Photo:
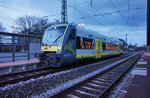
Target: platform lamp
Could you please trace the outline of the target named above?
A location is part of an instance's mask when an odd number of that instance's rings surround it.
[[[15,24],[14,27],[14,33],[16,33],[17,26]]]

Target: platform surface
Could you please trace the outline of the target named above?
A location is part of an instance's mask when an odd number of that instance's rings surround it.
[[[135,69],[131,71],[130,76],[132,76],[132,80],[124,97],[125,98],[150,98],[150,52],[145,52],[142,56],[138,61],[135,66],[137,67],[133,68]]]
[[[37,59],[33,59],[29,60],[23,60],[19,61],[11,62],[0,63],[0,68],[3,67],[14,66],[28,64],[37,63],[41,62]]]

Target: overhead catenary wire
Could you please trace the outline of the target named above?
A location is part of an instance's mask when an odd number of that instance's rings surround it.
[[[78,12],[83,14],[89,17],[89,15],[88,15],[84,12],[81,11],[74,7],[72,7],[72,5],[67,4],[67,6],[77,11]],[[103,26],[109,30],[111,29],[109,28],[104,24],[98,20],[97,20],[93,18],[93,20],[97,22],[98,23],[102,24]],[[62,2],[60,0],[57,1]]]
[[[124,16],[122,16],[121,12],[124,12],[124,11],[133,11],[133,10],[140,10],[140,9],[146,8],[146,7],[136,7],[136,8],[129,8],[129,4],[128,4],[128,8],[123,10],[113,11],[113,12],[106,12],[106,13],[94,14],[94,15],[87,15],[79,18],[76,18],[76,19],[86,19],[86,18],[91,18],[91,17],[98,17],[98,16],[108,16],[108,15],[110,16],[114,14],[116,14],[119,13],[120,16],[121,16],[121,17],[124,21],[132,29],[130,26],[130,24],[128,23],[128,21],[124,18]],[[90,6],[95,9],[97,12],[99,12],[94,6]],[[90,3],[86,1],[83,2],[85,2],[88,3],[90,5]],[[134,25],[136,26],[135,22]],[[115,7],[116,9],[118,9]],[[128,2],[129,3],[129,2]],[[114,4],[113,4],[114,5]],[[71,7],[71,6],[70,6]],[[106,26],[106,25],[105,26]]]
[[[102,24],[106,29],[111,30],[110,28],[100,21],[92,17],[92,21],[93,20],[98,23]],[[89,17],[91,16],[86,14],[86,13],[79,10],[75,8],[70,5],[67,6],[70,7],[75,10],[78,11],[78,12],[83,14],[87,16],[88,17]]]
[[[83,12],[80,10],[76,8],[71,6],[72,5],[68,5],[66,6],[70,7],[75,10],[79,12],[80,13],[84,14],[85,16],[78,18],[75,19],[80,19],[91,18],[98,23],[99,22],[106,28],[110,30],[111,29],[107,27],[109,26],[107,26],[103,23],[102,22],[97,20],[98,19],[93,19],[93,17],[98,16],[103,16],[110,15],[114,14],[119,13],[119,14],[124,22],[129,26],[129,29],[130,27],[133,32],[134,32],[132,28],[130,26],[130,25],[124,17],[120,12],[126,11],[137,10],[142,9],[147,7],[136,8],[121,10],[119,12],[119,10],[112,12],[108,12],[100,14],[96,14],[92,15],[92,16],[87,14],[84,12]],[[115,8],[116,9],[117,9],[114,4],[113,4]],[[58,1],[62,2],[59,0],[58,0]],[[91,7],[95,8],[92,6],[91,6]],[[96,7],[95,9],[97,10]],[[85,2],[85,1],[84,0],[84,2]],[[75,6],[75,5],[74,4],[74,6]]]
[[[127,0],[128,6],[127,5],[128,9],[129,10],[130,10],[130,5],[129,0]],[[127,22],[129,19],[129,11],[128,10],[128,15]]]
[[[111,12],[101,13],[96,14],[98,13],[92,15],[88,15],[88,14],[84,12],[79,9],[76,8],[78,7],[75,8],[76,5],[80,5],[82,3],[83,5],[83,2],[79,3],[76,2],[74,6],[68,5],[70,7],[80,13],[84,14],[85,16],[79,18],[77,19],[81,19],[92,18],[92,20],[96,21],[96,22],[101,24],[108,29],[110,29],[104,22],[103,24],[104,20],[103,22],[98,20],[99,19],[95,19],[94,17],[103,16],[108,16],[118,13],[122,14],[119,12],[123,12],[124,10],[115,11]],[[19,11],[27,12],[27,11],[15,8],[10,7],[0,4],[1,7],[3,7],[16,11],[16,10]],[[62,14],[55,14],[53,15],[42,15],[46,17],[44,18],[49,17],[58,16]],[[132,8],[134,9],[130,9],[130,8],[127,10],[125,11],[138,10],[138,8],[136,9]],[[129,22],[126,20],[124,16],[123,15],[124,19],[124,22],[125,20],[128,24],[130,26]],[[97,11],[99,10],[97,9],[92,5],[91,7],[92,7]],[[126,0],[124,1],[128,1],[130,0]]]
[[[2,17],[3,20],[0,20],[0,22],[1,22],[6,25],[8,25],[6,26],[12,28],[12,26],[16,23],[14,21],[17,19],[10,17],[8,17],[0,16],[1,17]],[[7,6],[2,4],[0,4],[0,8],[1,7],[11,10],[15,12],[20,12],[21,10],[21,12],[33,14],[32,12],[27,11],[20,9],[12,7]],[[53,14],[51,15],[38,15],[38,17],[45,18],[58,16],[62,15],[60,14]],[[25,13],[25,15],[26,15],[26,14]]]
[[[110,17],[110,15],[122,12],[124,12],[124,10],[118,10],[120,11],[108,12],[99,14],[95,14],[92,16],[90,17],[99,16],[105,16],[109,15]],[[86,3],[90,5],[90,8],[91,7],[99,13],[100,13],[98,9],[97,9],[93,6],[91,6],[91,4],[87,1],[85,1]],[[128,4],[128,10],[125,11],[128,11],[128,16],[129,14],[129,9],[130,11],[129,6],[129,2],[127,2]],[[135,10],[137,8],[134,8],[130,10]],[[135,24],[134,24],[135,26],[137,25]],[[125,0],[123,0],[123,1],[124,1]],[[128,0],[128,1],[129,1],[130,0]],[[145,6],[145,8],[146,8],[146,7]],[[139,8],[138,7],[138,9],[139,9]],[[82,18],[83,20],[83,17]],[[134,22],[133,21],[133,23],[134,23]]]
[[[27,13],[34,14],[31,12],[20,9],[14,8],[15,7],[10,7],[0,4],[0,7],[6,8],[10,10],[12,10],[16,12],[21,11]],[[60,14],[56,13],[58,14],[46,15],[40,15],[38,16],[43,16],[50,17],[62,15]]]
[[[135,32],[130,25],[123,16],[120,12],[118,13],[122,19],[129,27],[133,32]],[[112,0],[109,0],[112,5],[116,11],[117,10],[118,10],[116,6],[113,2]]]
[[[100,13],[98,9],[96,9],[93,5],[92,7],[91,5],[88,1],[84,1],[89,5],[90,5],[90,7],[91,7],[97,11],[99,13],[101,14],[97,14],[91,15],[91,17],[100,16],[105,16],[109,15],[110,17],[110,15],[122,12],[126,11],[130,12],[128,11],[135,10],[139,10],[147,7],[142,7],[130,8],[129,1],[130,0],[127,1],[128,5],[127,3],[128,7],[129,8],[122,10],[114,11],[112,12]],[[77,18],[80,19],[91,18],[89,17],[80,17],[82,18]],[[130,13],[128,13],[128,14],[129,14]],[[135,23],[135,25],[136,25],[136,24]]]
[[[121,12],[128,11],[128,9],[125,9],[123,10],[114,11],[110,12],[102,13],[98,14],[100,13],[92,15],[91,15],[87,17],[85,16],[78,18],[75,19],[83,19],[93,17],[106,16],[110,16],[114,14],[120,13]],[[143,9],[143,8],[147,8],[145,7],[138,7],[140,8],[135,8],[129,9],[130,11]]]
[[[110,30],[110,28],[105,25],[105,24],[98,20],[93,18],[92,16],[92,20],[94,20],[96,22],[101,24],[106,28]],[[79,12],[87,16],[88,17],[90,17],[90,15],[88,15],[85,13],[75,8],[70,5],[67,6],[70,7]]]

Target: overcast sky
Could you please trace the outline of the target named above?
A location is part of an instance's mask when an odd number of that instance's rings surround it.
[[[128,38],[128,43],[136,44],[141,45],[145,45],[146,43],[146,14],[147,0],[93,0],[92,5],[90,4],[90,0],[68,0],[68,21],[70,22],[74,22],[78,24],[83,23],[85,27],[93,30],[98,31],[104,35],[113,37],[117,37],[125,39],[125,36],[127,32]],[[28,15],[32,15],[41,17],[48,16],[49,21],[54,21],[54,19],[59,19],[60,21],[61,15],[60,17],[61,9],[61,0],[0,0],[0,22],[2,22],[7,29],[8,32],[13,32],[13,31],[10,27],[14,25],[15,25],[15,21],[19,16]]]

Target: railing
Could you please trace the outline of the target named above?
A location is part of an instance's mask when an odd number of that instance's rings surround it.
[[[19,34],[10,33],[4,32],[0,32],[0,63],[3,62],[9,62],[21,60],[25,60],[36,59],[34,56],[35,53],[39,53],[40,51],[40,45],[42,37],[38,36],[27,35]]]

